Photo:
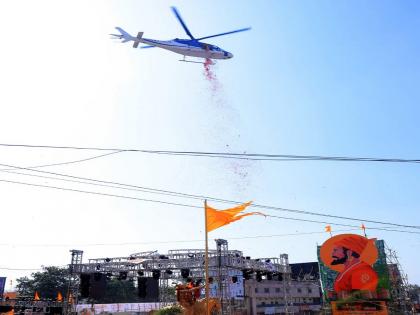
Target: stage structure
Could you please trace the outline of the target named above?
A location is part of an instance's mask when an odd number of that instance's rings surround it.
[[[150,300],[144,302],[174,302],[175,297],[170,289],[174,285],[191,281],[205,285],[205,253],[204,249],[178,249],[169,250],[167,254],[162,254],[157,251],[151,251],[135,253],[125,257],[112,257],[89,259],[88,263],[73,264],[72,270],[82,278],[88,275],[105,275],[105,279],[116,278],[123,280],[137,280],[137,285],[142,286],[142,282],[156,280],[158,284],[158,293],[153,295]],[[209,277],[210,297],[220,298],[222,302],[222,312],[227,315],[232,309],[244,309],[244,274],[247,279],[254,278],[260,281],[264,279],[283,280],[289,280],[291,272],[288,262],[283,256],[266,258],[252,259],[248,256],[244,256],[242,251],[228,249],[228,241],[221,239],[216,239],[216,250],[209,250]],[[202,290],[202,298],[205,290]]]

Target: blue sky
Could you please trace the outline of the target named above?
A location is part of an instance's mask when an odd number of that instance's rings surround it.
[[[415,1],[270,1],[260,2],[128,1],[36,1],[18,1],[0,4],[0,25],[3,31],[0,80],[4,91],[1,96],[0,142],[59,145],[203,151],[416,158],[420,157],[418,117],[420,63],[419,55],[420,4]],[[134,153],[122,153],[84,163],[49,168],[45,170],[124,183],[258,203],[331,214],[418,225],[419,168],[413,164],[344,163],[334,162],[240,162],[201,158],[151,156]],[[70,259],[68,250],[75,247],[85,250],[85,258],[126,255],[144,250],[201,247],[203,242],[125,245],[121,246],[86,246],[93,243],[147,242],[203,239],[203,216],[198,210],[14,185],[2,182],[0,186],[5,211],[3,232],[1,267],[38,268],[42,265],[65,265]],[[316,246],[327,239],[327,234],[237,240],[233,237],[323,231],[324,225],[255,217],[246,219],[212,233],[211,238],[227,238],[231,248],[243,250],[246,255],[268,257],[288,253],[292,263],[316,260]],[[214,69],[220,86],[215,93],[204,76],[202,65],[178,63],[179,56],[159,49],[137,50],[110,40],[108,34],[119,26],[134,34],[142,30],[145,37],[159,39],[184,38],[183,31],[170,10],[171,5],[177,6],[193,35],[203,36],[249,26],[252,31],[207,40],[235,54],[232,60],[218,62]],[[420,274],[417,267],[419,235],[367,230],[369,236],[383,239],[398,252],[402,264],[411,282],[420,283]],[[0,148],[3,164],[26,166],[81,159],[98,153]],[[0,178],[174,201],[173,197],[157,196],[61,183],[2,173]],[[11,278],[25,274],[21,271],[0,271]],[[40,244],[67,244],[63,246],[33,247]],[[176,200],[201,205],[198,201]]]

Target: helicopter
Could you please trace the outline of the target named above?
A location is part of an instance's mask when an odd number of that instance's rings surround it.
[[[120,27],[114,27],[121,34],[110,34],[113,38],[122,40],[122,43],[133,41],[133,48],[139,48],[141,49],[158,47],[164,49],[183,55],[183,59],[178,61],[198,63],[203,63],[190,60],[185,60],[186,56],[202,58],[207,60],[218,59],[229,59],[233,58],[233,54],[215,45],[202,42],[200,41],[202,40],[250,30],[250,27],[208,36],[197,38],[194,37],[183,20],[176,7],[170,7],[183,28],[185,32],[191,39],[182,39],[176,38],[172,40],[166,40],[168,41],[144,38],[143,36],[144,32],[138,32],[137,36],[135,37],[131,35]],[[141,43],[146,45],[139,46],[140,42]]]

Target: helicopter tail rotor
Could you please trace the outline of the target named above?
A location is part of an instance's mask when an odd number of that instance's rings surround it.
[[[138,32],[137,36],[134,40],[133,48],[137,48],[144,33],[145,32]]]

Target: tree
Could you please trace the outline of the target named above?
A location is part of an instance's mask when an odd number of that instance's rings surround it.
[[[25,277],[19,278],[15,281],[17,281],[17,290],[20,296],[34,296],[36,290],[42,299],[56,299],[58,292],[61,292],[64,297],[67,292],[69,273],[67,268],[63,268],[51,266],[52,267],[46,267],[40,272],[36,272],[31,274],[31,278]]]

